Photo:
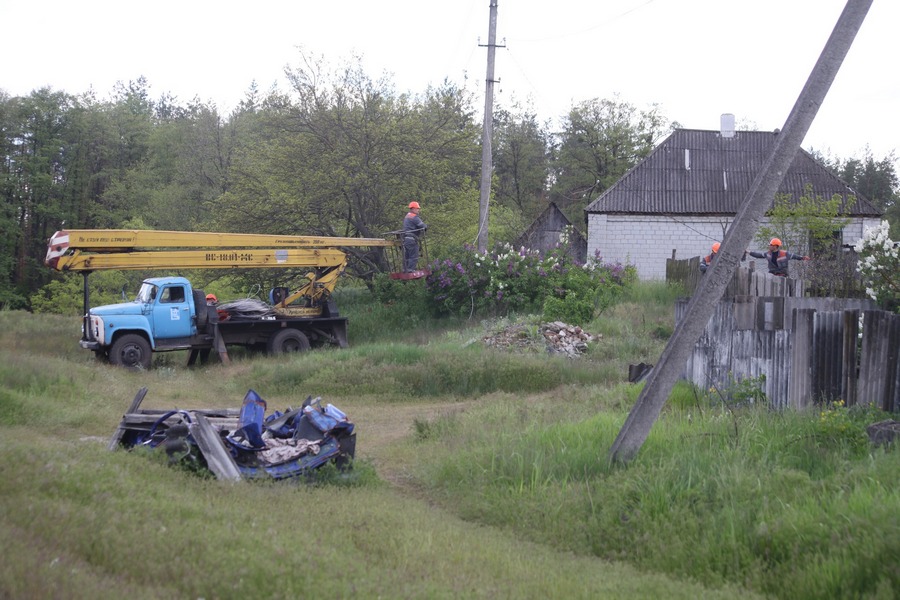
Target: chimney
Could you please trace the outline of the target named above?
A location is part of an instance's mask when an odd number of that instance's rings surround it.
[[[721,115],[720,120],[720,132],[722,138],[733,138],[735,134],[735,118],[733,114],[727,113]]]

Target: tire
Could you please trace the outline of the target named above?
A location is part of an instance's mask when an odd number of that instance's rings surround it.
[[[310,342],[306,335],[299,331],[294,329],[282,329],[270,338],[268,344],[268,351],[270,355],[276,355],[293,352],[307,352],[310,348]]]
[[[204,292],[200,290],[193,289],[193,299],[195,307],[196,323],[198,331],[203,332],[206,330],[209,319],[208,312],[210,310],[207,304]]]
[[[151,367],[152,353],[150,345],[146,338],[138,334],[126,334],[117,338],[110,349],[109,356],[109,360],[111,364],[134,370],[147,370]]]

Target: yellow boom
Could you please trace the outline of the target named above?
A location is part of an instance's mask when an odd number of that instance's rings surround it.
[[[278,303],[277,307],[289,312],[287,305],[301,298],[308,298],[313,306],[332,290],[347,264],[346,254],[337,248],[344,247],[400,247],[401,241],[376,238],[266,235],[204,232],[105,229],[101,230],[64,230],[56,232],[49,241],[45,264],[55,270],[87,272],[99,270],[190,269],[205,268],[308,268],[316,270],[305,275],[310,281],[299,290]]]

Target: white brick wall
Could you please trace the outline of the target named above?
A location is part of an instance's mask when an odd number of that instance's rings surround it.
[[[588,239],[587,254],[589,261],[599,255],[601,262],[619,262],[636,265],[641,280],[665,280],[665,260],[671,258],[674,249],[676,258],[683,259],[710,254],[712,243],[722,240],[725,231],[732,221],[731,217],[710,217],[688,216],[671,217],[651,215],[626,215],[588,214]],[[853,244],[861,237],[863,228],[877,225],[880,221],[876,219],[860,219],[848,224],[843,233],[844,244]],[[757,268],[765,269],[764,261],[759,261]],[[766,250],[752,246],[749,250]]]

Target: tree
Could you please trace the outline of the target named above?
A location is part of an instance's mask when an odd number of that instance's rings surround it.
[[[856,198],[851,196],[846,201],[838,194],[827,200],[814,193],[811,184],[807,184],[801,197],[796,199],[790,194],[777,194],[772,210],[767,213],[769,221],[759,227],[755,238],[761,246],[767,246],[771,238],[779,238],[783,243],[783,249],[799,254],[809,254],[813,260],[802,265],[802,276],[813,286],[827,290],[834,296],[845,292],[839,286],[854,279],[855,265],[844,257],[841,241],[841,230],[850,222],[849,211]]]
[[[515,208],[522,214],[525,221],[533,220],[541,211],[549,172],[549,135],[545,129],[539,125],[535,114],[527,111],[515,105],[512,110],[500,108],[494,113],[494,125],[493,158],[495,185],[494,199],[502,205]]]
[[[386,80],[373,80],[364,73],[358,63],[346,65],[338,72],[327,72],[323,65],[302,56],[303,65],[286,71],[293,90],[289,96],[273,92],[263,103],[257,137],[236,155],[231,187],[219,204],[218,223],[232,230],[334,236],[378,237],[398,228],[409,200],[422,201],[425,214],[438,214],[442,206],[459,200],[457,190],[464,189],[477,172],[477,132],[467,98],[460,89],[447,83],[437,88],[429,88],[421,98],[395,93]],[[386,266],[379,251],[354,250],[356,273],[366,276]],[[441,226],[429,216],[430,232]]]
[[[558,146],[555,152],[553,198],[574,223],[581,218],[572,218],[594,198],[615,183],[625,172],[650,153],[661,136],[670,129],[657,104],[647,110],[640,110],[615,96],[611,99],[592,99],[575,105],[564,120],[562,131],[558,135]]]
[[[3,212],[0,218],[5,256],[14,258],[1,263],[3,281],[0,285],[0,301],[4,307],[21,308],[27,305],[27,296],[49,278],[39,264],[46,250],[47,233],[59,218],[65,218],[63,191],[69,163],[65,136],[69,122],[68,115],[73,99],[64,93],[42,88],[23,98],[4,98],[1,111],[4,151],[2,195]]]
[[[862,158],[852,157],[845,159],[828,157],[814,151],[813,156],[880,210],[884,211],[894,237],[900,237],[900,180],[896,171],[897,158],[893,151],[879,159],[873,155],[870,148],[866,147]]]

